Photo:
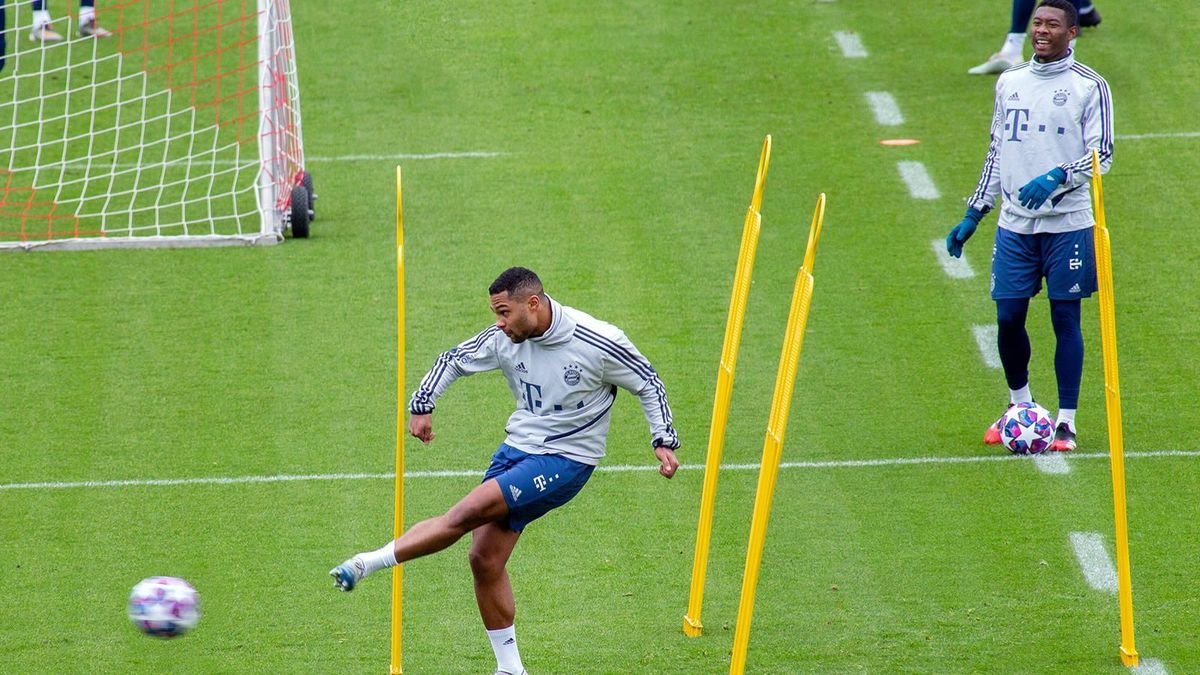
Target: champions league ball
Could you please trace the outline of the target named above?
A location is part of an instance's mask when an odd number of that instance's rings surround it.
[[[132,623],[145,634],[155,637],[167,639],[182,636],[196,626],[200,617],[198,593],[190,584],[180,578],[160,576],[144,579],[133,588],[128,603],[128,615]]]
[[[1052,441],[1054,426],[1050,413],[1039,405],[1031,402],[1023,402],[1012,405],[1001,419],[999,429],[1003,445],[1014,454],[1038,454],[1046,451]]]

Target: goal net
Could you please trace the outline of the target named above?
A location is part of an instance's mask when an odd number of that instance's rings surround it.
[[[289,0],[100,0],[95,24],[113,33],[110,37],[81,36],[76,15],[59,15],[50,26],[61,41],[34,40],[30,0],[0,0],[0,47],[4,53],[0,66],[0,249],[198,246],[277,243],[290,227],[294,236],[307,236],[313,201],[311,177],[305,172],[298,85]],[[76,0],[57,0],[55,12],[78,12]]]

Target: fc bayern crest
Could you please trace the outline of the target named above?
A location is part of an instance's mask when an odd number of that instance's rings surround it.
[[[1064,106],[1067,102],[1068,98],[1068,94],[1066,90],[1056,90],[1052,98],[1052,101],[1056,106],[1060,107]]]
[[[580,373],[578,364],[570,364],[564,367],[564,375],[563,373],[564,382],[569,386],[576,386],[581,380],[581,373]]]

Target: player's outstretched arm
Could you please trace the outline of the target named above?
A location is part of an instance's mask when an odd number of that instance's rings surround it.
[[[660,462],[659,473],[670,480],[679,468],[679,463],[673,450],[664,446],[657,446],[654,450],[656,456]]]
[[[467,341],[439,355],[433,366],[422,379],[418,388],[410,398],[408,408],[411,413],[425,415],[433,412],[436,402],[452,383],[460,377],[498,369],[499,365],[495,352],[495,337],[502,334],[496,326],[492,325]]]
[[[432,428],[432,414],[421,414],[411,413],[409,423],[409,433],[420,440],[425,444],[429,444],[434,439],[435,435]]]

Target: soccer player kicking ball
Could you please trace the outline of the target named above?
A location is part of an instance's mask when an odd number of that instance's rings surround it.
[[[654,369],[618,328],[553,300],[545,292],[536,273],[517,266],[503,272],[489,288],[491,309],[496,314],[496,323],[439,357],[410,400],[409,432],[426,444],[434,439],[431,416],[437,400],[459,376],[500,369],[506,378],[517,407],[506,424],[507,436],[494,455],[482,482],[443,515],[416,523],[399,538],[376,551],[359,553],[329,572],[341,590],[350,591],[368,574],[447,548],[470,531],[472,536],[469,558],[479,610],[497,659],[497,674],[524,674],[514,632],[515,602],[505,565],[526,525],[576,496],[604,454],[611,411],[619,386],[638,396],[650,426],[652,445],[663,476],[670,479],[679,467],[674,451],[679,445],[664,387]]]
[[[965,217],[946,237],[947,251],[956,258],[1000,193],[1004,197],[993,247],[991,293],[997,307],[998,347],[1012,404],[1033,401],[1027,374],[1031,351],[1025,324],[1030,298],[1038,293],[1045,276],[1057,346],[1054,360],[1058,386],[1059,409],[1051,451],[1070,451],[1076,447],[1075,417],[1083,365],[1083,340],[1080,324],[1080,300],[1097,290],[1093,242],[1093,216],[1089,189],[1092,147],[1098,150],[1102,174],[1111,166],[1113,146],[1113,110],[1108,85],[1096,72],[1076,62],[1068,45],[1078,32],[1076,9],[1069,0],[1043,0],[1033,15],[1032,28],[1033,60],[1003,72],[997,81],[990,143],[976,190],[969,198]],[[997,421],[985,432],[985,444],[998,444],[1001,440]]]

